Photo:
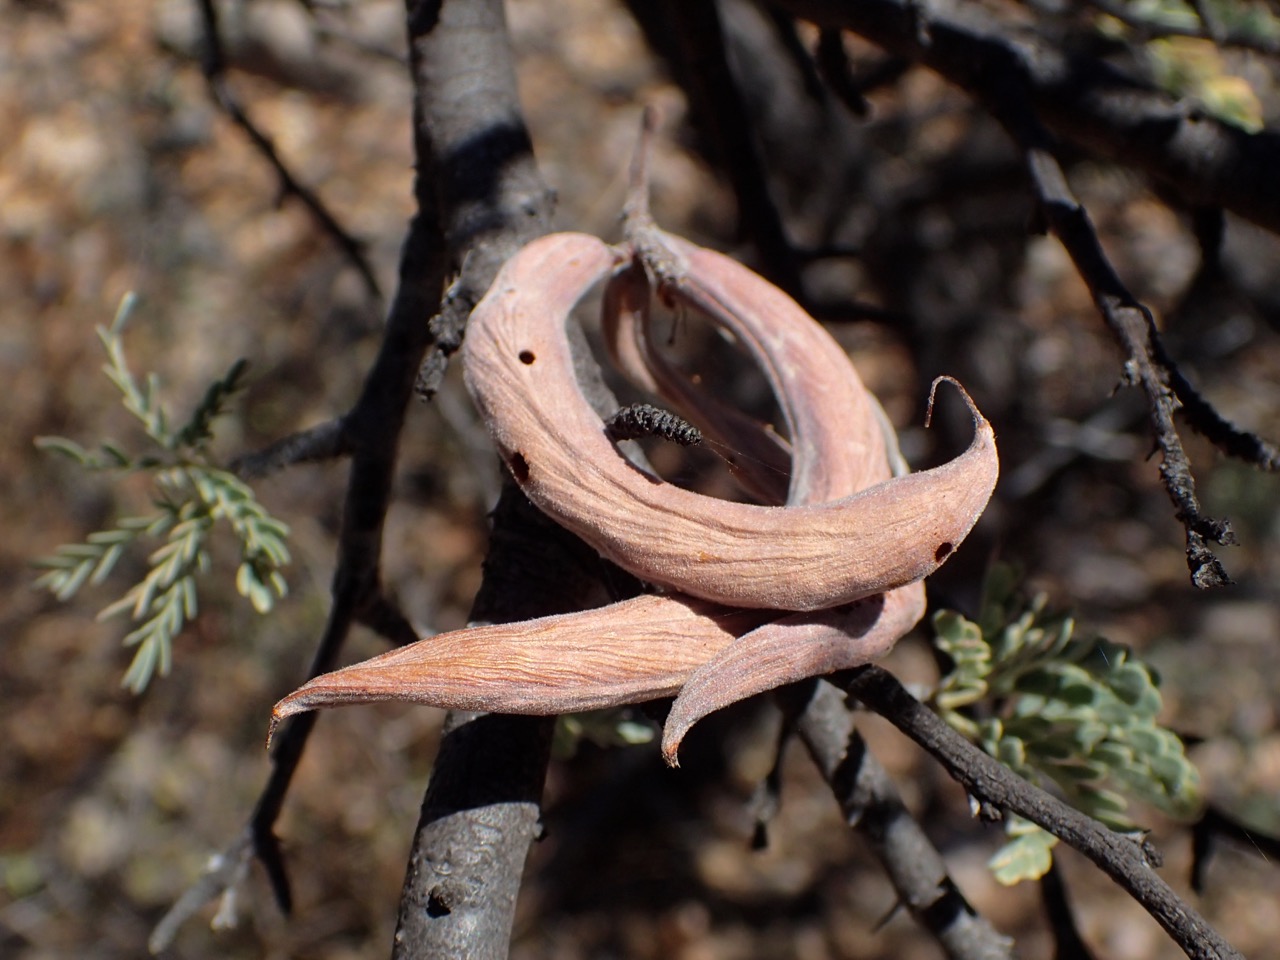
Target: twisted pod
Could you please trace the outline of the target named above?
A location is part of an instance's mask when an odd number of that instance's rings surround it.
[[[761,506],[717,500],[672,486],[629,462],[609,437],[577,385],[564,324],[573,306],[598,282],[607,279],[604,326],[611,353],[626,373],[733,448],[759,450],[765,469],[744,457],[743,476],[766,500],[784,495],[770,465],[786,459],[786,444],[736,411],[723,406],[662,358],[648,340],[649,279],[631,247],[611,248],[594,237],[568,232],[529,243],[506,264],[470,319],[464,351],[466,383],[514,480],[537,506],[623,568],[670,591],[580,613],[446,633],[315,679],[276,705],[274,719],[317,707],[393,698],[456,708],[542,714],[643,701],[680,691],[664,731],[663,752],[673,764],[681,737],[697,719],[737,699],[793,681],[865,663],[885,653],[924,613],[923,579],[941,564],[969,532],[991,495],[998,469],[993,433],[969,399],[976,432],[968,450],[947,464],[916,474],[892,478],[881,413],[840,347],[786,295],[731,259],[654,230],[667,261],[659,286],[664,299],[702,313],[740,342],[762,367],[777,396],[791,447],[786,505]]]

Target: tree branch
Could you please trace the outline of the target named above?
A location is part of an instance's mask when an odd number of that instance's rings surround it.
[[[347,231],[316,193],[302,183],[292,172],[277,151],[273,142],[252,120],[232,91],[226,76],[226,57],[222,42],[217,10],[214,0],[199,0],[204,43],[202,68],[212,99],[235,124],[242,129],[256,149],[263,155],[277,174],[282,196],[294,196],[306,207],[325,233],[331,237],[360,276],[370,297],[377,303],[382,303],[382,294],[374,272],[365,255],[365,244]]]
[[[1205,871],[1219,840],[1225,838],[1240,844],[1242,848],[1267,861],[1280,861],[1280,838],[1249,827],[1215,806],[1209,806],[1192,828],[1193,842],[1193,860],[1191,868],[1191,888],[1199,894],[1203,889]]]
[[[1152,426],[1162,459],[1159,475],[1185,529],[1187,560],[1193,584],[1201,589],[1231,583],[1221,563],[1207,545],[1210,541],[1225,545],[1237,542],[1228,522],[1206,516],[1201,510],[1190,465],[1172,417],[1179,404],[1169,382],[1176,369],[1166,354],[1150,311],[1131,295],[1108,260],[1086,211],[1072,194],[1060,165],[1026,123],[1030,117],[1012,118],[1005,111],[1006,125],[1024,147],[1029,175],[1051,231],[1063,243],[1108,327],[1126,352],[1125,377],[1132,384],[1140,386],[1146,395]]]
[[[628,5],[656,51],[672,59],[672,72],[685,91],[696,121],[734,190],[742,232],[753,242],[761,259],[760,272],[801,302],[804,298],[797,258],[770,190],[769,180],[748,112],[728,59],[725,29],[715,0],[669,0],[656,4],[635,0]]]
[[[1010,92],[999,85],[1014,81],[1042,123],[1055,135],[1090,152],[1141,170],[1191,205],[1223,208],[1274,232],[1280,232],[1280,179],[1273,174],[1280,166],[1280,134],[1268,131],[1253,134],[1190,110],[1097,59],[1070,55],[1022,27],[1000,22],[986,9],[965,0],[932,0],[928,5],[927,43],[921,43],[918,0],[773,0],[774,4],[821,27],[848,28],[893,54],[921,63],[991,107]]]
[[[330,612],[306,678],[333,670],[352,623],[365,623],[399,645],[417,640],[416,631],[381,593],[380,566],[383,526],[390,497],[399,440],[416,371],[429,342],[429,330],[422,321],[438,304],[443,286],[444,257],[434,188],[420,173],[414,185],[419,210],[411,222],[401,253],[398,287],[389,312],[381,347],[352,411],[340,419],[283,441],[240,468],[269,470],[286,463],[346,452],[352,459],[340,530]],[[279,904],[286,913],[292,908],[290,888],[274,826],[316,717],[299,716],[279,729],[271,753],[272,769],[246,828],[155,929],[153,944],[164,934],[171,936],[178,926],[211,898],[227,891],[244,874],[227,866],[241,861],[249,850],[264,866]]]
[[[1167,370],[1169,385],[1180,404],[1183,417],[1199,433],[1211,442],[1223,453],[1250,465],[1272,472],[1280,471],[1280,448],[1251,432],[1242,430],[1227,420],[1199,393],[1167,355],[1161,339],[1154,343],[1155,359]]]
[[[879,667],[870,666],[846,673],[838,679],[843,689],[883,716],[933,756],[980,803],[1017,814],[1039,825],[1089,858],[1151,914],[1188,956],[1201,960],[1243,959],[1241,955],[1189,905],[1180,899],[1154,871],[1158,855],[1147,843],[1120,835],[1034,786],[976,747],[906,691],[895,677]]]
[[[829,683],[820,682],[801,717],[798,729],[802,740],[830,786],[849,824],[861,835],[885,870],[900,899],[918,923],[934,936],[952,960],[1007,960],[1013,956],[1013,942],[996,931],[985,918],[977,914],[948,875],[944,861],[900,799],[891,779],[857,732],[843,694]]]
[[[450,266],[459,272],[430,325],[434,343],[417,379],[417,390],[429,396],[438,388],[449,359],[461,343],[465,321],[503,262],[518,248],[549,229],[553,195],[540,178],[522,117],[501,0],[410,0],[406,3],[420,170],[435,185]],[[553,721],[543,718],[451,715],[420,815],[401,898],[393,956],[397,960],[441,957],[506,958],[516,897],[528,847],[539,831],[539,803]],[[471,618],[478,621],[506,622],[576,609],[608,599],[600,586],[604,568],[595,552],[540,514],[509,481],[495,510],[490,548]],[[617,408],[612,398],[596,398],[605,415]],[[589,368],[584,389],[603,389]],[[633,584],[624,574],[615,581]]]
[[[1041,897],[1055,944],[1055,960],[1093,960],[1093,955],[1077,929],[1058,864],[1054,862],[1040,881]]]
[[[1027,170],[1049,228],[1067,250],[1110,330],[1126,352],[1125,378],[1145,391],[1156,441],[1162,457],[1160,477],[1185,529],[1187,561],[1193,584],[1202,589],[1231,582],[1209,543],[1235,544],[1229,522],[1204,515],[1196,494],[1194,478],[1173,418],[1183,394],[1194,403],[1196,422],[1257,463],[1267,463],[1267,444],[1231,427],[1192,389],[1164,349],[1151,313],[1131,295],[1106,257],[1088,214],[1072,194],[1053,152],[1046,126],[1067,138],[1107,126],[1103,121],[1142,118],[1142,129],[1128,131],[1129,140],[1159,140],[1172,151],[1179,141],[1166,141],[1150,122],[1159,103],[1171,118],[1167,99],[1132,82],[1101,62],[1070,58],[958,2],[930,6],[926,44],[920,43],[918,17],[892,0],[871,0],[867,4],[843,5],[817,0],[783,0],[787,7],[825,23],[833,18],[898,54],[911,55],[971,92],[997,117],[1023,149]],[[1177,166],[1144,167],[1141,153],[1128,140],[1113,142],[1104,139],[1082,145],[1120,150],[1119,158],[1134,162],[1159,178],[1177,175]],[[1226,139],[1250,136],[1206,118],[1198,118],[1196,130]],[[1194,172],[1198,183],[1212,154],[1205,154]],[[1276,225],[1280,225],[1280,193],[1271,182],[1266,189],[1277,196]],[[1280,164],[1280,137],[1272,146],[1272,162]],[[1246,140],[1260,150],[1265,138]],[[1251,194],[1247,204],[1256,209],[1259,197]],[[1118,137],[1123,131],[1116,127],[1108,135]],[[1226,206],[1231,196],[1217,198]]]
[[[352,450],[351,437],[346,425],[348,414],[276,441],[264,449],[237,457],[231,464],[231,469],[246,480],[263,478],[287,467],[302,463],[327,461],[348,456]]]

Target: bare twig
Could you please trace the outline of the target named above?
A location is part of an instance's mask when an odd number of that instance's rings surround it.
[[[379,580],[382,528],[389,499],[398,442],[417,364],[426,346],[426,328],[417,320],[427,313],[439,294],[442,278],[433,204],[414,219],[402,252],[401,277],[379,355],[366,380],[362,396],[347,419],[357,419],[364,427],[352,449],[351,473],[339,537],[338,561],[332,589],[333,603],[307,677],[332,670],[352,623],[366,623],[398,645],[415,641],[418,634],[381,593]],[[189,893],[164,918],[152,938],[157,943],[162,934],[169,936],[208,899],[226,892],[225,883],[237,883],[242,874],[225,868],[243,858],[247,848],[263,864],[280,907],[288,913],[292,900],[282,855],[273,831],[289,785],[316,719],[312,716],[299,716],[278,731],[271,754],[272,770],[244,833],[235,840]]]
[[[1230,578],[1208,543],[1233,544],[1236,540],[1228,522],[1205,516],[1196,494],[1194,476],[1172,416],[1180,404],[1170,384],[1176,368],[1165,352],[1151,312],[1133,297],[1107,258],[1088,213],[1073,195],[1060,165],[1049,149],[1048,138],[1025,103],[1014,94],[1003,101],[996,115],[1024,149],[1028,173],[1050,231],[1061,241],[1089,290],[1098,310],[1126,354],[1125,375],[1128,382],[1141,387],[1146,395],[1155,439],[1162,457],[1159,475],[1185,529],[1187,561],[1193,585],[1204,588],[1230,583]]]
[[[912,21],[923,13],[895,5],[892,0],[870,0],[868,4],[851,5],[838,20],[894,51],[914,56],[970,89],[1004,125],[1023,149],[1027,170],[1049,227],[1063,244],[1088,287],[1099,311],[1126,354],[1125,378],[1145,391],[1156,441],[1162,456],[1160,471],[1163,484],[1186,531],[1187,562],[1194,585],[1204,588],[1231,582],[1209,543],[1230,544],[1236,540],[1228,522],[1205,516],[1196,495],[1194,478],[1172,416],[1180,403],[1171,384],[1173,366],[1163,349],[1151,313],[1131,295],[1108,260],[1086,211],[1072,194],[1041,121],[1050,125],[1062,117],[1051,94],[1067,72],[1076,84],[1120,84],[1120,78],[1101,62],[1084,67],[1054,51],[999,33],[999,25],[969,8],[943,5],[930,11],[929,43],[922,46]],[[812,0],[797,2],[787,4],[827,23],[837,15],[833,5]],[[1056,59],[1056,71],[1045,75],[1043,58]],[[956,54],[962,49],[982,63],[961,62]],[[860,11],[875,10],[874,18],[851,15],[853,5]],[[1137,98],[1140,88],[1126,81],[1130,94]]]
[[[302,183],[292,172],[279,154],[272,140],[255,124],[232,91],[226,73],[226,58],[222,42],[217,10],[214,0],[198,0],[202,20],[204,45],[202,69],[213,100],[247,136],[276,172],[282,195],[296,197],[307,209],[323,229],[335,242],[360,276],[370,297],[376,302],[382,302],[382,294],[374,272],[365,255],[365,244],[347,231],[314,191]]]
[[[949,876],[944,861],[900,799],[891,779],[855,730],[853,719],[841,693],[829,683],[820,682],[800,719],[799,734],[830,786],[850,825],[861,835],[886,871],[899,898],[915,919],[937,940],[952,960],[1006,960],[1013,956],[1013,942],[994,929],[986,919],[976,913]]]
[[[799,270],[782,219],[771,195],[761,151],[753,135],[751,121],[728,61],[723,26],[714,0],[666,0],[657,7],[670,31],[671,53],[679,59],[677,77],[685,87],[697,123],[704,130],[735,193],[742,228],[760,253],[762,274],[802,302],[804,298]],[[635,12],[642,24],[655,14]]]
[[[979,803],[1015,813],[1040,826],[1085,855],[1133,897],[1159,923],[1188,956],[1202,960],[1244,959],[1228,942],[1154,872],[1159,856],[1147,843],[1118,834],[1027,782],[964,738],[904,689],[897,679],[881,668],[869,666],[843,674],[839,681],[847,692],[887,719],[938,760]]]
[[[232,462],[231,469],[246,479],[258,479],[299,463],[320,462],[348,456],[352,449],[351,437],[346,428],[348,416],[344,415],[309,429],[293,434],[274,443],[262,450],[240,456]]]
[[[1182,414],[1190,425],[1225,454],[1253,466],[1272,472],[1280,470],[1280,448],[1251,432],[1242,430],[1224,418],[1212,405],[1207,402],[1168,357],[1161,340],[1154,344],[1156,359],[1168,372],[1170,386],[1181,405]]]
[[[844,44],[843,31],[835,28],[825,28],[820,33],[816,51],[817,67],[827,86],[856,117],[865,118],[870,115],[871,107],[865,96],[865,91],[854,76]]]
[[[1235,543],[1229,523],[1202,514],[1193,478],[1172,414],[1187,401],[1196,425],[1235,454],[1267,467],[1272,461],[1270,445],[1231,427],[1196,394],[1165,352],[1149,311],[1128,292],[1105,255],[1086,212],[1071,193],[1041,125],[1074,142],[1139,166],[1192,202],[1231,209],[1272,229],[1280,229],[1280,192],[1270,171],[1280,162],[1280,137],[1268,134],[1250,135],[1207,118],[1186,116],[1176,104],[1098,61],[1070,57],[1033,37],[1017,32],[962,0],[939,0],[929,6],[928,44],[919,37],[920,9],[904,0],[876,0],[846,5],[828,0],[780,0],[783,7],[827,27],[847,27],[899,55],[916,59],[969,90],[1003,122],[1023,148],[1029,173],[1050,228],[1063,242],[1107,323],[1126,353],[1126,378],[1146,392],[1156,441],[1162,455],[1161,478],[1186,531],[1187,559],[1193,583],[1201,588],[1228,583],[1230,578],[1209,545]]]
[[[782,50],[799,75],[806,95],[819,103],[827,97],[827,90],[820,72],[820,66],[807,48],[797,29],[795,20],[783,11],[766,5],[764,11]]]
[[[439,301],[443,284],[444,260],[434,192],[421,175],[414,186],[420,210],[411,223],[401,254],[399,285],[390,309],[382,345],[352,411],[341,419],[283,442],[241,468],[269,470],[286,463],[347,452],[353,458],[341,525],[330,612],[307,677],[332,670],[352,624],[364,623],[399,645],[419,639],[407,619],[381,594],[380,565],[383,526],[390,495],[399,439],[417,368],[429,341],[429,331],[422,321]],[[287,912],[292,904],[289,883],[273,828],[315,719],[301,716],[278,731],[271,755],[273,768],[244,833],[222,855],[221,862],[230,863],[242,856],[247,842],[266,870],[279,904]],[[184,919],[201,906],[194,893],[182,899],[156,931],[172,931]],[[208,896],[222,892],[207,876],[196,885]],[[240,875],[215,870],[208,872],[231,883]]]

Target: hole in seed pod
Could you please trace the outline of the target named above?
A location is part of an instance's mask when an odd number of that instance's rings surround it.
[[[937,547],[935,554],[935,560],[940,563],[953,551],[954,547],[952,543],[948,542],[944,542]]]
[[[517,482],[523,484],[529,479],[529,465],[527,461],[521,453],[515,452],[507,464],[513,476]]]
[[[536,358],[534,352],[527,350],[523,350],[518,354],[518,358],[524,365],[530,365],[534,363]]]

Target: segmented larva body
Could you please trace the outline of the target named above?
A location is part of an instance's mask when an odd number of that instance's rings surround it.
[[[703,437],[698,429],[676,414],[647,403],[636,403],[620,408],[606,423],[606,434],[614,441],[634,440],[652,436],[658,436],[683,446],[692,446],[702,443]]]

